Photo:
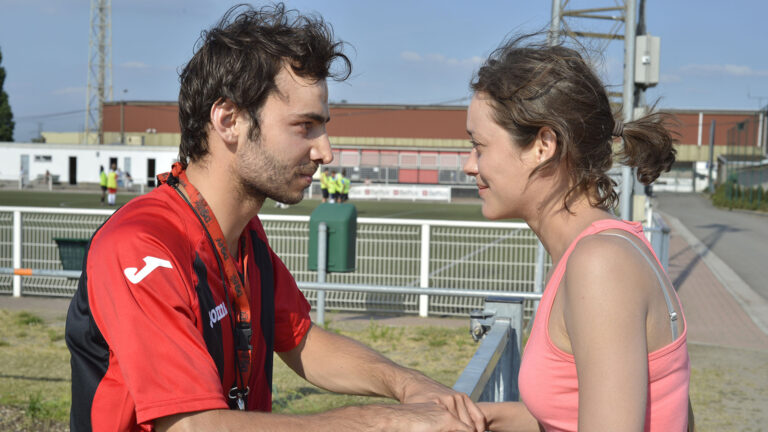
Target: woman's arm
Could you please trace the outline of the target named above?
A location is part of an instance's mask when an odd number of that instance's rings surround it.
[[[540,431],[538,423],[522,402],[501,402],[499,403],[479,403],[478,405],[485,415],[488,425],[488,430],[496,432],[536,432]]]
[[[646,327],[650,287],[659,284],[647,274],[647,265],[638,261],[638,255],[625,240],[603,236],[595,236],[582,240],[569,259],[562,291],[564,322],[576,363],[579,389],[579,430],[600,431],[643,431],[645,421],[648,387],[648,357]]]

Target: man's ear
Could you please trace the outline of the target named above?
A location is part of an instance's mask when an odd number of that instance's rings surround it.
[[[229,99],[220,98],[212,105],[210,113],[210,122],[212,126],[212,132],[219,136],[226,144],[236,144],[238,140],[238,136],[239,132],[237,128],[238,114],[238,110],[235,104]]]
[[[535,140],[535,148],[537,164],[540,164],[548,160],[554,156],[557,150],[557,137],[555,132],[550,127],[546,126],[540,128]]]

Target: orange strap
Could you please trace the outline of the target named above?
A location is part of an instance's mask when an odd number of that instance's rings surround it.
[[[225,293],[234,300],[234,315],[233,342],[235,346],[238,383],[229,391],[229,397],[236,400],[239,408],[244,410],[244,399],[249,391],[248,386],[251,370],[251,359],[252,355],[251,336],[252,330],[249,295],[247,276],[247,269],[246,264],[250,258],[248,248],[241,245],[240,251],[244,265],[242,278],[237,269],[236,258],[228,249],[227,244],[220,226],[217,221],[213,212],[199,191],[189,182],[181,163],[175,162],[171,172],[158,175],[158,180],[162,183],[166,183],[175,188],[190,205],[208,234],[211,242],[217,254],[219,264],[225,275]]]

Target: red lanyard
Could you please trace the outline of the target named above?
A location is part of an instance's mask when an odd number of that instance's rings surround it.
[[[252,330],[249,296],[247,277],[248,247],[241,247],[243,270],[242,279],[238,272],[235,258],[229,250],[221,228],[208,204],[196,188],[189,182],[185,172],[180,163],[175,162],[171,172],[158,175],[158,180],[162,183],[167,183],[175,189],[189,205],[201,223],[207,234],[210,241],[216,252],[220,269],[223,273],[222,278],[225,285],[225,295],[229,306],[229,295],[234,299],[234,308],[233,343],[235,348],[237,368],[236,375],[239,380],[229,391],[229,398],[235,400],[239,409],[244,411],[245,405],[245,398],[249,391],[248,385],[251,369],[252,346],[250,342]]]

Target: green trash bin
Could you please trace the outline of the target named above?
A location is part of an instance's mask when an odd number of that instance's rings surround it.
[[[318,269],[318,235],[320,222],[325,222],[327,226],[327,261],[326,272],[351,272],[355,271],[357,211],[354,205],[346,203],[322,203],[312,213],[310,217],[310,230],[308,252],[308,269],[314,271]]]
[[[81,270],[87,245],[89,241],[88,239],[55,238],[54,238],[53,240],[57,243],[58,246],[61,263],[64,270]]]

